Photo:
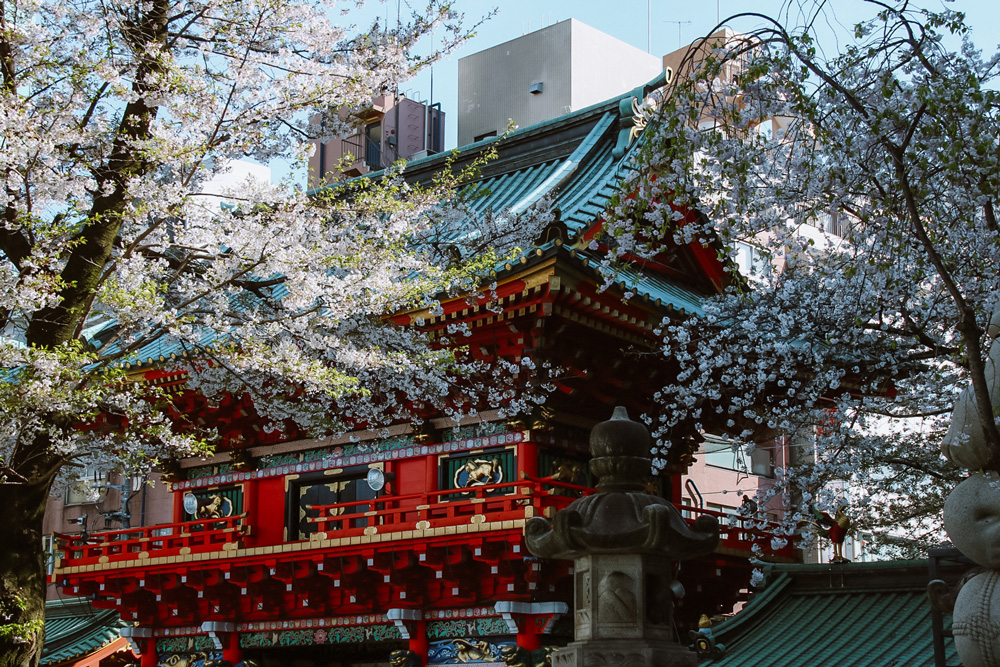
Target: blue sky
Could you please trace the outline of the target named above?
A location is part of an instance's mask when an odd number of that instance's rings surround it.
[[[560,21],[574,18],[645,51],[648,39],[651,53],[661,56],[708,33],[717,25],[717,16],[724,18],[743,12],[754,12],[777,17],[783,16],[793,23],[800,15],[797,9],[800,4],[813,6],[813,0],[492,0],[452,0],[456,9],[465,14],[469,26],[496,7],[496,15],[481,25],[475,36],[433,67],[433,101],[440,102],[446,115],[445,148],[454,148],[457,142],[457,59]],[[975,44],[986,53],[993,53],[1000,44],[1000,0],[915,0],[914,4],[932,9],[948,8],[966,13]],[[425,0],[368,0],[363,8],[351,13],[350,20],[361,27],[376,16],[394,23],[397,10],[405,16],[424,5]],[[874,8],[861,0],[824,0],[829,24],[846,28],[874,14]],[[431,71],[425,70],[410,81],[401,82],[400,89],[413,99],[427,100],[431,92]],[[276,181],[290,175],[285,163],[272,164],[272,180]],[[748,31],[760,22],[744,19],[726,24],[735,30]],[[432,47],[429,40],[420,52],[429,53]],[[836,41],[827,38],[826,45],[836,49]],[[293,180],[301,183],[306,180],[303,173],[301,178],[293,174]]]
[[[497,14],[479,29],[476,36],[434,67],[434,101],[440,101],[446,114],[446,148],[453,148],[456,142],[457,59],[559,21],[574,18],[646,51],[648,37],[652,53],[661,56],[707,33],[717,24],[717,11],[723,18],[741,12],[756,12],[776,16],[784,10],[792,20],[798,18],[797,9],[798,1],[760,0],[749,2],[745,0],[613,0],[497,0],[493,3],[482,0],[455,0],[454,4],[470,23],[496,6]],[[987,53],[997,49],[1000,38],[1000,0],[959,0],[945,4],[940,0],[924,0],[918,4],[935,10],[944,6],[966,13],[976,45]],[[826,0],[829,23],[850,27],[859,20],[874,15],[874,9],[859,0]],[[430,72],[423,72],[414,79],[401,84],[401,90],[409,91],[411,97],[427,99],[430,93]],[[378,11],[394,20],[398,0],[387,0],[384,6],[370,5],[363,11]],[[408,6],[420,7],[423,0],[399,0],[401,12],[406,15]],[[730,25],[738,31],[754,28],[754,21],[744,20]]]

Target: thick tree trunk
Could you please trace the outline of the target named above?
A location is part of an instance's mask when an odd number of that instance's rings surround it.
[[[30,482],[0,484],[0,572],[0,667],[35,667],[41,659],[44,631],[24,632],[15,631],[19,626],[23,628],[44,620],[45,594],[45,570],[42,540],[43,518],[46,502],[58,463],[50,460],[43,474],[34,476]]]

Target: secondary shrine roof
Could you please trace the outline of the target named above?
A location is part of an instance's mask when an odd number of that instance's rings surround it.
[[[829,665],[867,667],[902,665],[910,667],[932,667],[934,663],[931,608],[927,595],[928,561],[892,561],[887,562],[810,565],[772,565],[766,586],[736,616],[713,627],[713,638],[726,646],[726,654],[718,660],[703,659],[701,667],[769,667],[773,665]],[[945,642],[945,664],[959,664],[953,641]]]
[[[130,624],[121,621],[118,612],[114,610],[95,609],[85,600],[70,599],[46,602],[44,651],[40,663],[42,665],[59,665],[68,661],[88,656],[104,648],[115,649],[111,645],[117,642],[123,645],[117,648],[125,649],[125,644],[120,635],[120,629]]]

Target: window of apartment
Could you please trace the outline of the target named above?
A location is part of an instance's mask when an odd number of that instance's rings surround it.
[[[719,524],[731,527],[740,525],[740,520],[737,508],[732,507],[715,503],[706,503],[705,508],[721,514],[719,518]]]
[[[767,141],[773,140],[773,122],[770,118],[756,125],[755,131]]]
[[[308,520],[320,516],[320,511],[314,507],[374,499],[376,494],[367,483],[366,478],[369,468],[365,466],[352,468],[335,475],[328,475],[322,472],[302,476],[289,484],[286,504],[287,512],[286,518],[287,540],[292,541],[304,539],[317,531],[317,523]],[[371,509],[367,504],[363,504],[339,509],[338,514],[362,513]],[[353,525],[364,525],[363,519]]]
[[[767,262],[757,247],[743,242],[739,242],[737,248],[737,253],[735,259],[739,270],[742,275],[749,278],[755,278],[759,279],[764,276],[766,272]]]
[[[708,436],[705,441],[703,455],[707,465],[765,477],[773,476],[773,451],[770,447],[756,446],[750,454],[746,454],[746,447],[723,438]]]
[[[693,518],[692,511],[685,508],[694,506],[692,498],[687,497],[681,497],[681,504],[685,509],[681,509],[681,514],[683,518],[688,519]]]
[[[95,468],[87,468],[80,476],[79,480],[68,485],[66,489],[65,505],[73,505],[94,504],[100,501],[102,489],[99,485],[106,484],[106,475],[102,472]]]

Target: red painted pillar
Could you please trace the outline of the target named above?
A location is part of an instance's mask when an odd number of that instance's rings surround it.
[[[143,649],[140,658],[140,667],[157,667],[158,663],[158,657],[156,651],[156,643],[155,638],[147,638],[149,639],[140,640],[143,644]]]
[[[427,664],[429,649],[429,641],[426,630],[426,621],[422,618],[416,621],[410,633],[409,645],[408,648],[419,656],[420,665],[423,667]]]
[[[424,488],[428,490],[438,490],[439,486],[438,455],[430,454],[425,457],[426,468],[425,469],[425,484]],[[438,502],[439,496],[434,496],[428,501],[431,503]]]
[[[519,457],[518,466],[523,475],[533,478],[549,475],[547,470],[540,473],[538,465],[538,448],[536,443],[530,442],[521,442],[518,453]]]
[[[526,614],[521,616],[518,625],[518,632],[516,636],[516,641],[517,645],[530,652],[534,652],[542,647],[541,641],[535,623],[535,616]]]
[[[183,504],[184,492],[176,490],[172,492],[173,498],[173,511],[172,509],[173,516],[172,523],[178,523],[184,521],[184,513]]]
[[[244,526],[250,528],[249,532],[244,538],[244,545],[247,547],[255,546],[256,535],[260,532],[256,530],[257,504],[257,480],[244,480],[243,491],[243,507],[242,512],[246,515],[244,519]]]
[[[239,644],[239,634],[235,632],[225,634],[223,650],[223,659],[228,661],[233,664],[240,662],[243,658],[243,654],[242,649]]]

